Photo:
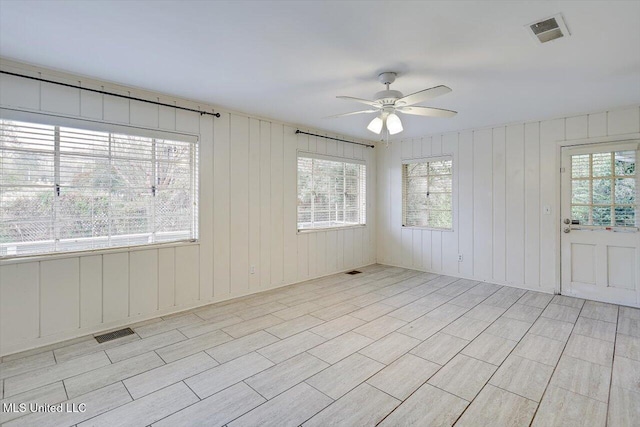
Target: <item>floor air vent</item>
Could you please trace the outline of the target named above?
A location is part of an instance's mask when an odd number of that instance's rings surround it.
[[[134,331],[130,328],[125,328],[118,330],[114,331],[100,335],[94,336],[98,343],[101,343],[117,339],[126,336],[134,334]]]
[[[345,273],[349,275],[354,275],[359,274],[362,272],[360,271],[355,270]]]

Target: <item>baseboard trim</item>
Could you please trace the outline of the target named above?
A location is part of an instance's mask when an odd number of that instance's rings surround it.
[[[539,287],[531,287],[524,284],[517,284],[500,281],[483,279],[471,276],[462,275],[458,273],[454,273],[438,271],[413,267],[409,267],[388,262],[378,261],[377,264],[379,264],[393,267],[397,267],[434,274],[443,275],[481,282],[495,284],[515,288],[556,295],[555,288],[548,289]]]

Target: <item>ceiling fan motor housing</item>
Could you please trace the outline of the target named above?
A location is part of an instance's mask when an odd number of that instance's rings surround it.
[[[374,99],[379,102],[383,105],[392,105],[398,99],[402,98],[403,94],[399,91],[395,90],[386,90],[375,93]]]

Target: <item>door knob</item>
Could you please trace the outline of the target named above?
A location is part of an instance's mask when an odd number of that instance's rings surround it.
[[[565,218],[564,220],[564,224],[570,224],[571,222],[572,221],[568,218]]]
[[[571,230],[570,227],[565,227],[563,230],[564,233],[570,233]]]

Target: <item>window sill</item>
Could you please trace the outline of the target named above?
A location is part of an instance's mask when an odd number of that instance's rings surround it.
[[[453,228],[449,229],[441,228],[437,228],[422,226],[408,226],[402,225],[402,228],[407,229],[427,230],[432,231],[450,232],[454,232],[455,231]]]
[[[318,232],[331,231],[347,229],[366,228],[367,224],[362,224],[360,225],[355,225],[337,226],[320,228],[298,229],[297,232],[298,235],[311,233]]]
[[[33,262],[46,261],[60,259],[73,258],[85,256],[99,255],[119,253],[124,253],[148,250],[189,246],[195,246],[200,245],[200,240],[190,240],[188,241],[181,241],[140,245],[115,247],[66,252],[40,254],[28,255],[0,257],[0,265],[6,265]]]

